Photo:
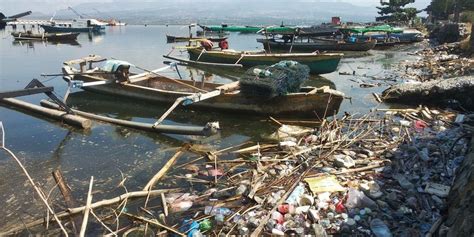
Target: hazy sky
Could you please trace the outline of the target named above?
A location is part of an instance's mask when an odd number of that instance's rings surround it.
[[[50,14],[57,10],[64,9],[71,5],[73,7],[79,4],[89,2],[111,2],[114,0],[104,0],[100,1],[94,0],[0,0],[0,12],[2,12],[6,15],[10,15],[15,14],[21,12],[30,10],[34,12],[41,12],[46,14]],[[347,2],[355,5],[366,6],[377,6],[380,4],[380,0],[303,0],[309,2]],[[425,8],[431,0],[415,0],[414,6],[421,9]],[[139,0],[138,2],[142,1],[151,2],[155,2],[159,3],[161,0]],[[118,0],[121,1],[134,2],[134,0]],[[213,0],[214,4],[220,0]],[[287,2],[291,4],[292,0]],[[235,1],[240,1],[238,0],[232,0]],[[288,0],[281,0],[286,1]]]

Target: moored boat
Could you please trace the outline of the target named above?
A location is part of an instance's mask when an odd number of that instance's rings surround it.
[[[306,41],[301,38],[294,38],[294,41],[288,40],[278,40],[274,38],[266,39],[257,39],[258,42],[262,43],[266,50],[281,50],[288,51],[290,50],[300,52],[328,51],[367,51],[374,48],[377,42],[376,40],[368,40],[352,42],[343,40],[320,38],[315,37],[313,38],[308,38]]]
[[[146,73],[130,76],[128,80],[117,83],[115,75],[106,70],[96,68],[89,70],[79,70],[72,65],[76,63],[83,64],[89,64],[88,60],[74,60],[69,62],[65,62],[63,66],[63,73],[67,76],[71,77],[75,80],[79,80],[85,83],[90,82],[101,84],[82,88],[84,90],[148,101],[170,104],[174,102],[179,98],[185,96],[192,96],[198,92],[207,91],[214,91],[225,87],[230,88],[231,87],[236,89],[222,92],[217,96],[188,105],[194,108],[198,108],[213,109],[241,113],[247,113],[267,115],[314,116],[315,113],[320,116],[329,115],[338,110],[341,103],[344,97],[344,93],[331,89],[327,86],[319,88],[311,87],[302,87],[299,92],[268,98],[256,96],[252,96],[242,93],[238,88],[238,82],[234,82],[229,84],[205,83],[183,80],[174,79],[152,73]]]
[[[195,48],[188,48],[188,52],[191,60],[204,62],[234,64],[241,64],[246,67],[250,67],[260,65],[271,65],[286,60],[292,60],[308,66],[313,74],[321,74],[330,73],[336,70],[343,54],[337,53],[267,53],[263,51],[246,51],[224,50],[215,50],[207,51],[202,48],[193,47]]]
[[[78,19],[68,22],[52,22],[51,25],[41,25],[45,32],[51,33],[60,32],[99,32],[105,29],[104,24],[94,19]]]
[[[12,32],[11,34],[14,38],[16,40],[38,40],[59,41],[71,41],[76,40],[79,33],[74,33],[70,32],[64,33],[33,33],[30,31],[26,31],[28,32]]]
[[[293,27],[281,26],[272,26],[268,27],[258,26],[245,26],[231,25],[223,24],[221,25],[209,25],[207,26],[203,25],[199,25],[204,31],[221,32],[231,32],[252,33],[256,33],[263,30],[267,31],[269,33],[287,32],[295,29]]]
[[[227,37],[218,37],[220,38],[212,37],[182,37],[176,36],[166,35],[168,44],[169,43],[180,42],[184,42],[192,40],[209,40],[213,42],[219,42],[227,39]]]
[[[351,35],[359,39],[363,40],[371,38],[377,40],[377,44],[382,46],[397,44],[418,42],[422,41],[424,38],[423,34],[419,31],[415,29],[405,29],[392,27],[389,25],[380,25],[380,26],[349,28],[344,28],[339,30],[346,35]]]

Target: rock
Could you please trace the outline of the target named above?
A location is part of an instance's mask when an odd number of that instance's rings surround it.
[[[377,218],[374,218],[370,223],[370,229],[371,229],[373,234],[377,237],[392,237],[392,235],[389,228],[387,226],[383,221]]]
[[[460,76],[460,77],[444,79],[433,80],[420,83],[409,83],[399,84],[392,86],[383,92],[382,96],[386,102],[393,102],[410,104],[414,103],[418,105],[421,103],[430,104],[438,102],[445,102],[449,100],[456,100],[465,108],[474,109],[474,77],[470,76]]]
[[[405,189],[413,189],[414,187],[414,185],[407,179],[406,178],[403,174],[397,174],[392,177],[397,180],[400,186]]]

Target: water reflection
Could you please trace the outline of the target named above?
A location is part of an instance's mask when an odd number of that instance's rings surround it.
[[[33,40],[13,40],[11,45],[18,47],[25,47],[33,49],[36,47],[34,46],[38,47],[40,45],[44,47],[53,46],[67,45],[77,47],[81,47],[81,44],[77,43],[79,42],[75,40],[63,41],[51,41]]]
[[[91,42],[96,44],[102,42],[104,39],[105,32],[89,32],[87,35],[87,37],[90,43]]]

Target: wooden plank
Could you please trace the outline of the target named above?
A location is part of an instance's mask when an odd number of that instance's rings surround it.
[[[8,98],[24,96],[29,95],[42,93],[51,92],[54,90],[54,87],[39,87],[37,88],[30,88],[18,90],[8,91],[4,92],[0,92],[0,99],[4,98]]]

